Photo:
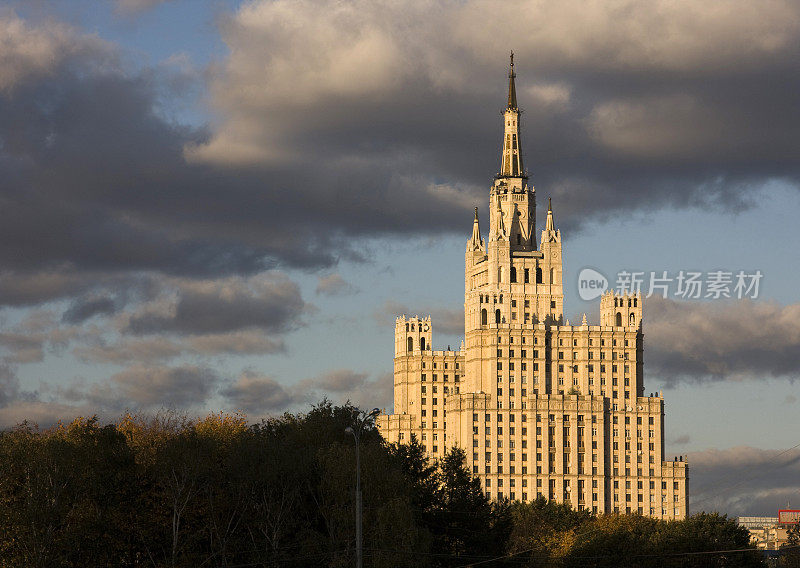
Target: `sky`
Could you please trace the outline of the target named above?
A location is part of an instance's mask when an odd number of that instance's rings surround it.
[[[245,412],[252,421],[287,411],[303,411],[322,398],[391,410],[394,317],[403,314],[433,316],[434,348],[459,347],[463,333],[463,254],[476,206],[486,220],[489,188],[499,162],[508,55],[514,49],[525,163],[537,192],[540,228],[548,196],[564,240],[566,316],[598,322],[599,300],[582,301],[578,285],[583,268],[597,270],[614,286],[623,272],[672,277],[668,291],[644,300],[645,390],[665,396],[667,454],[689,456],[693,510],[718,510],[735,515],[773,515],[788,504],[800,508],[800,326],[798,214],[800,209],[800,3],[779,0],[546,2],[431,1],[197,0],[11,0],[0,9],[0,428],[28,420],[44,426],[85,414],[113,420],[127,409],[148,413],[167,408],[196,415],[219,410]],[[676,277],[690,273],[761,275],[757,289],[727,298],[679,296]]]

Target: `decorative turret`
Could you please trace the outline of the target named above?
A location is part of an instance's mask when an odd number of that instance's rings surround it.
[[[468,244],[467,251],[485,251],[484,242],[481,236],[478,213],[478,209],[476,206],[473,225],[473,229],[472,236]]]
[[[554,242],[561,242],[560,230],[555,230],[551,198],[548,198],[548,207],[545,228],[542,232],[541,241],[541,247],[544,247],[545,243]]]

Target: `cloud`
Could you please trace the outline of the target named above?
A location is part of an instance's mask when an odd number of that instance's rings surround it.
[[[82,35],[66,24],[52,20],[41,26],[34,27],[17,17],[10,10],[6,9],[0,12],[0,36],[4,39],[0,52],[0,91],[10,93],[22,83],[47,76],[66,59],[85,56],[100,58],[109,56],[109,45],[95,36]]]
[[[23,363],[38,362],[43,359],[44,338],[40,335],[30,335],[18,333],[0,333],[0,347],[10,352],[4,359],[9,362],[16,363]]]
[[[323,389],[329,392],[338,393],[351,391],[364,385],[368,375],[364,373],[358,373],[351,370],[334,370],[322,374],[313,381],[316,387]]]
[[[251,329],[226,333],[193,336],[185,339],[184,343],[190,351],[199,354],[225,354],[246,355],[280,353],[287,350],[282,339],[270,336],[258,329]]]
[[[783,403],[789,405],[795,404],[797,401],[797,397],[793,395],[790,394],[785,396]]]
[[[498,123],[486,110],[503,102],[501,69],[509,47],[495,38],[515,36],[519,90],[524,96],[527,155],[536,183],[559,198],[561,222],[570,227],[619,209],[710,204],[736,210],[748,205],[744,188],[777,177],[799,180],[791,141],[798,124],[786,119],[795,87],[800,31],[800,7],[789,1],[771,3],[768,10],[740,0],[713,7],[664,0],[631,6],[629,2],[606,2],[590,8],[577,1],[555,3],[518,2],[511,23],[506,12],[485,1],[385,5],[356,0],[334,6],[311,0],[248,3],[223,22],[221,30],[231,56],[212,73],[211,88],[214,104],[222,119],[207,142],[187,147],[190,159],[226,165],[299,163],[311,153],[321,168],[370,163],[373,171],[402,177],[402,169],[387,170],[385,158],[396,155],[403,170],[415,172],[420,187],[426,179],[445,178],[466,198],[455,201],[434,226],[456,228],[467,201],[482,202],[481,180],[497,166]],[[385,201],[396,216],[407,217],[404,204]],[[405,183],[403,198],[416,201],[418,192]],[[365,222],[344,211],[349,227]],[[418,230],[419,212],[405,230]],[[395,230],[394,220],[381,220],[386,230]],[[440,203],[424,200],[437,211]]]
[[[220,334],[248,328],[257,328],[270,333],[282,333],[297,327],[301,323],[300,318],[308,307],[302,299],[298,286],[283,274],[269,273],[248,278],[232,277],[226,279],[199,281],[184,281],[177,283],[177,299],[166,314],[159,305],[158,311],[152,311],[145,307],[142,312],[131,316],[127,331],[137,335],[167,332],[182,335]]]
[[[673,444],[680,445],[685,445],[689,443],[691,439],[690,435],[685,434],[679,436],[673,440]]]
[[[162,362],[179,356],[184,352],[184,348],[181,344],[162,338],[146,338],[142,339],[128,340],[119,343],[109,344],[102,343],[76,347],[72,352],[80,361],[89,362],[127,364],[135,362],[142,363],[149,363]]]
[[[653,296],[646,304],[645,326],[648,348],[647,361],[650,371],[669,384],[686,381],[761,379],[783,377],[793,381],[800,376],[800,304],[781,305],[771,302],[755,302],[748,300],[696,302],[668,300]]]
[[[173,0],[115,0],[116,8],[117,12],[126,15],[137,15],[141,13],[154,8],[159,5],[172,1]]]
[[[19,390],[19,381],[11,368],[6,363],[2,363],[0,366],[0,408],[4,407],[10,402],[17,398]]]
[[[137,407],[147,407],[151,408],[168,407],[184,408],[202,405],[208,398],[219,381],[219,377],[212,370],[195,366],[163,367],[134,366],[112,376],[110,382],[119,391],[113,393],[114,399],[121,397],[119,402]],[[104,397],[104,390],[97,392]]]
[[[104,416],[102,412],[98,412],[96,408],[92,408],[86,405],[76,405],[54,402],[45,402],[33,399],[27,400],[18,400],[9,406],[3,407],[0,413],[0,428],[9,428],[26,421],[31,424],[36,424],[43,428],[55,425],[59,421],[68,422],[80,416],[90,416],[95,415]]]
[[[220,392],[237,409],[252,415],[259,415],[265,413],[285,410],[300,401],[296,394],[292,394],[283,386],[269,376],[260,376],[251,372],[243,372],[236,382],[225,388]]]
[[[345,295],[354,293],[358,290],[354,286],[342,278],[340,274],[336,273],[319,277],[316,292],[318,295],[335,296]]]
[[[711,205],[737,210],[747,206],[754,186],[776,178],[798,182],[793,135],[800,126],[792,96],[798,89],[800,18],[796,3],[777,1],[756,9],[746,0],[732,0],[724,8],[664,0],[637,5],[520,2],[510,23],[504,11],[485,1],[383,4],[360,0],[338,3],[280,1],[245,3],[218,22],[230,54],[207,71],[187,80],[177,67],[131,68],[120,48],[60,23],[32,24],[7,11],[0,14],[5,53],[0,58],[0,173],[4,180],[0,213],[0,302],[35,304],[52,297],[75,297],[94,287],[89,273],[107,278],[150,272],[197,279],[255,274],[276,266],[331,267],[338,258],[361,258],[367,237],[468,233],[473,205],[485,205],[487,178],[496,170],[500,126],[492,109],[502,104],[507,46],[496,40],[515,29],[519,90],[525,110],[526,157],[536,185],[555,196],[561,228],[575,228],[621,209]],[[200,129],[177,123],[169,113],[201,96],[206,86],[214,120]],[[154,3],[150,0],[118,2],[135,10]]]
[[[380,375],[373,380],[369,380],[369,375],[348,369],[337,369],[325,372],[315,377],[309,378],[292,385],[284,385],[268,375],[262,375],[250,370],[243,372],[236,381],[221,389],[220,393],[230,405],[253,416],[284,411],[303,405],[312,404],[326,398],[337,403],[351,402],[357,406],[368,408],[390,406],[392,400],[393,379],[391,374]]]
[[[403,304],[389,300],[373,312],[373,317],[380,326],[393,326],[396,317],[403,315],[417,315],[424,317],[430,315],[432,328],[434,333],[438,332],[449,335],[464,336],[464,317],[463,310],[438,307],[417,307],[411,308]]]
[[[718,510],[733,516],[777,516],[777,509],[785,507],[786,502],[799,502],[800,490],[796,484],[800,476],[800,449],[780,450],[767,450],[744,446],[724,450],[714,449],[690,453],[688,457],[692,481],[690,507],[693,512]]]
[[[78,298],[72,304],[64,313],[62,317],[62,321],[73,324],[79,323],[98,315],[109,315],[117,312],[117,307],[113,298],[107,297],[92,297],[88,298]]]
[[[368,374],[354,371],[350,369],[337,369],[322,373],[317,376],[301,382],[298,389],[306,393],[309,400],[319,400],[323,397],[327,397],[335,402],[342,403],[349,401],[357,406],[369,409],[376,407],[385,408],[391,406],[393,398],[393,390],[394,382],[392,373],[381,374],[370,381]]]

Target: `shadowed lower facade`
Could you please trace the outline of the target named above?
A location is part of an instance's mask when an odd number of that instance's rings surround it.
[[[600,323],[572,325],[563,316],[562,240],[550,205],[537,244],[535,191],[524,168],[512,54],[509,76],[508,103],[503,113],[503,140],[500,167],[490,190],[488,233],[484,239],[477,208],[465,256],[465,339],[459,351],[433,351],[431,318],[401,316],[395,321],[394,414],[378,416],[377,425],[388,442],[407,442],[415,435],[432,458],[440,457],[451,446],[465,449],[469,466],[491,498],[529,501],[541,496],[599,513],[632,512],[664,519],[683,519],[688,513],[688,469],[685,461],[664,459],[664,400],[658,393],[645,396],[643,377],[642,295],[607,292],[600,297]]]

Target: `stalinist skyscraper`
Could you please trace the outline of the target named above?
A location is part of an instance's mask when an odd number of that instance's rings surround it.
[[[528,501],[540,496],[598,512],[634,512],[665,519],[679,519],[687,516],[688,478],[686,462],[664,460],[664,400],[659,394],[645,396],[643,377],[642,295],[619,295],[609,290],[600,299],[600,324],[570,325],[563,316],[562,239],[550,204],[538,244],[536,238],[536,195],[523,164],[520,119],[512,54],[508,80],[508,102],[503,114],[503,137],[499,171],[489,191],[489,234],[482,233],[476,208],[471,238],[467,241],[465,259],[465,339],[460,351],[440,351],[432,349],[432,320],[428,317],[398,317],[395,329],[394,414],[379,416],[378,427],[389,442],[408,442],[415,435],[431,457],[440,457],[452,445],[465,449],[470,470],[479,477],[489,497]]]

